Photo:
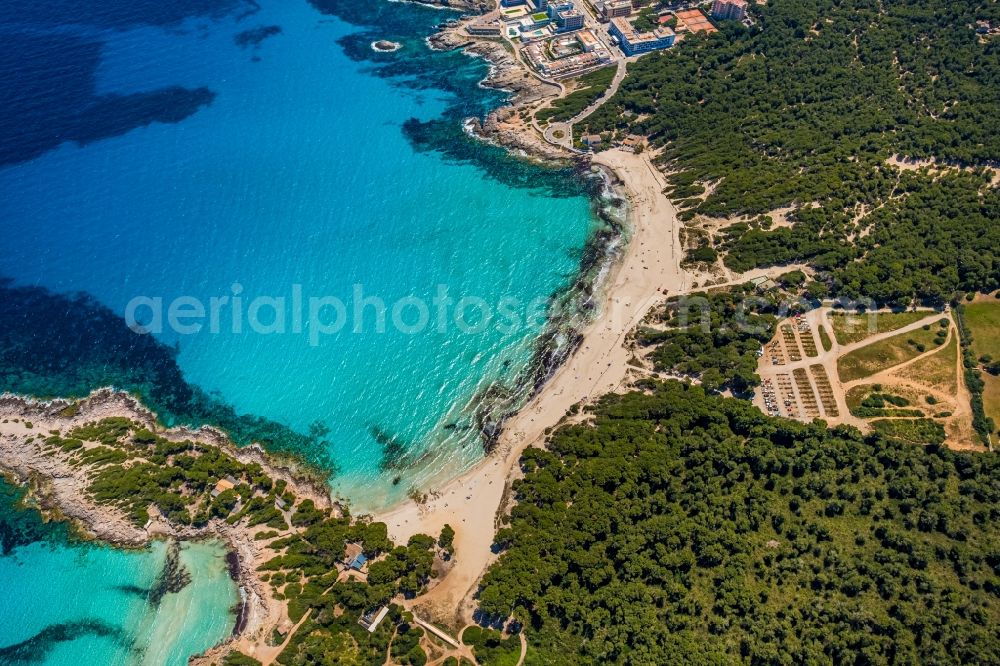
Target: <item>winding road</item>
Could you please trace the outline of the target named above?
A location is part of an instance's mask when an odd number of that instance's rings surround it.
[[[617,62],[617,71],[608,89],[598,98],[587,107],[571,119],[564,122],[552,123],[542,132],[545,140],[551,144],[573,151],[579,152],[573,147],[572,136],[572,130],[573,126],[588,117],[610,99],[617,91],[627,72],[627,59],[621,57]],[[557,131],[563,132],[561,138],[554,136]]]

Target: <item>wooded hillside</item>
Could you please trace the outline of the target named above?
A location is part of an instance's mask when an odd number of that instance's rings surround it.
[[[645,383],[646,392],[604,397],[594,414],[594,423],[561,427],[544,450],[528,449],[521,462],[527,476],[513,486],[519,503],[496,539],[505,551],[481,583],[480,606],[484,612],[524,622],[529,645],[528,664],[903,664],[1000,664],[1000,643],[994,628],[1000,624],[1000,466],[996,454],[958,454],[939,447],[897,443],[884,437],[766,417],[745,402],[706,395],[699,386]]]
[[[1000,288],[1000,224],[1000,195],[983,166],[1000,161],[1000,39],[976,33],[979,19],[1000,27],[1000,5],[976,0],[774,0],[751,10],[758,23],[750,29],[729,21],[718,35],[689,37],[672,50],[646,56],[633,63],[617,95],[589,119],[589,131],[648,134],[653,148],[664,148],[661,160],[677,171],[671,178],[672,196],[687,208],[687,216],[745,217],[721,244],[727,265],[736,270],[808,259],[838,293],[902,305],[913,296],[940,304],[956,289],[988,291]],[[900,169],[890,161],[896,155],[957,165],[933,174]],[[771,229],[763,213],[792,204],[792,228]]]

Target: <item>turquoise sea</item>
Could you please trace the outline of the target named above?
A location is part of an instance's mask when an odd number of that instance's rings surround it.
[[[303,0],[237,7],[217,17],[190,17],[169,25],[133,25],[99,33],[103,46],[93,79],[97,95],[125,95],[179,86],[210,89],[213,99],[176,123],[157,122],[81,146],[67,141],[35,158],[0,169],[0,215],[9,247],[0,257],[0,275],[57,292],[85,291],[120,316],[134,297],[161,298],[164,314],[176,298],[242,297],[245,311],[256,297],[286,298],[285,333],[254,333],[244,316],[241,331],[231,325],[232,306],[221,309],[219,331],[180,335],[165,326],[158,339],[179,349],[177,361],[186,381],[216,395],[238,412],[257,415],[321,437],[337,470],[332,486],[361,508],[378,507],[423,484],[443,466],[454,472],[482,455],[472,400],[496,382],[512,382],[531,360],[544,316],[502,333],[492,323],[479,333],[479,307],[466,309],[470,326],[460,330],[451,311],[442,331],[432,301],[442,287],[452,300],[480,299],[496,312],[503,298],[514,299],[518,313],[538,312],[533,303],[567,287],[579,268],[581,251],[595,223],[584,187],[566,174],[527,166],[465,135],[461,119],[486,113],[505,97],[477,86],[488,66],[460,53],[433,53],[423,41],[451,13],[405,3],[326,3],[324,13]],[[333,297],[346,304],[349,322],[342,331],[311,340],[307,313],[301,334],[293,332],[291,301],[298,284],[305,299]],[[430,324],[419,333],[397,330],[388,311],[386,332],[379,332],[375,305],[355,316],[359,293],[391,306],[414,297],[429,305]],[[369,44],[382,36],[404,44],[395,54],[376,54]],[[247,45],[245,33],[273,26],[271,35]],[[401,321],[419,324],[420,310],[404,305]],[[265,307],[258,318],[271,323],[275,312]]]
[[[38,512],[17,509],[23,492],[0,481],[0,578],[4,583],[0,598],[0,664],[186,664],[188,655],[205,651],[231,632],[235,621],[229,610],[237,601],[237,590],[226,569],[225,550],[220,543],[183,543],[176,555],[180,570],[186,572],[191,582],[176,592],[157,591],[170,549],[166,543],[156,542],[147,550],[125,551],[80,541],[70,535],[65,525],[42,523]]]
[[[378,508],[460,472],[483,456],[483,433],[532,388],[538,363],[567,341],[549,333],[549,302],[574,284],[599,224],[593,210],[592,185],[570,173],[529,165],[467,135],[462,122],[503,104],[505,93],[481,88],[488,65],[457,52],[432,52],[424,39],[456,14],[409,3],[335,0],[183,0],[172,3],[60,0],[50,3],[11,0],[0,7],[0,264],[0,380],[2,389],[43,395],[80,394],[107,383],[138,392],[169,422],[220,423],[242,441],[257,439],[304,456],[329,470],[331,487],[359,510]],[[42,558],[17,555],[33,543],[0,558],[15,580],[41,579],[53,570],[82,589],[114,587],[122,577],[154,575],[161,553],[127,554],[48,541]],[[165,325],[153,335],[135,335],[122,324],[132,302],[142,324],[154,324],[152,303],[210,307],[211,298],[227,297],[214,331],[206,315],[197,333]],[[134,637],[145,610],[115,601],[100,618]],[[8,624],[30,593],[25,589],[0,589],[0,625]],[[71,604],[39,615],[51,623],[85,620],[91,611]],[[400,42],[401,50],[381,55],[369,47],[376,38]],[[212,617],[227,617],[231,591],[216,598]],[[25,639],[28,627],[0,635],[0,647]],[[118,643],[90,634],[66,645],[83,646]],[[332,333],[339,312],[333,303],[343,303],[346,325]],[[378,302],[386,304],[386,328],[380,331]],[[302,295],[303,317],[293,313],[296,294]],[[41,661],[62,664],[57,648]],[[92,567],[115,579],[84,575]],[[434,301],[451,299],[443,314]],[[464,318],[453,314],[464,298]],[[217,624],[215,640],[229,630]]]

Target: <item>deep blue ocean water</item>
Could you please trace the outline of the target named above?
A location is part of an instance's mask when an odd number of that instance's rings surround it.
[[[432,53],[423,40],[454,13],[399,2],[186,0],[171,3],[67,0],[43,3],[9,0],[0,9],[0,270],[17,287],[42,287],[32,299],[0,301],[7,325],[0,336],[3,387],[43,394],[78,393],[108,382],[146,394],[140,375],[163,375],[149,393],[167,421],[210,422],[215,411],[191,408],[190,391],[251,418],[248,438],[274,422],[312,442],[299,452],[328,464],[333,489],[361,508],[378,507],[457,473],[482,456],[482,397],[523,395],[546,321],[546,299],[568,288],[579,271],[584,245],[597,226],[585,184],[567,173],[530,166],[466,135],[462,119],[483,115],[503,102],[504,93],[478,87],[487,65],[458,53]],[[128,353],[102,316],[122,317],[134,298],[162,299],[164,313],[178,297],[209,305],[211,297],[229,297],[214,333],[206,317],[199,333],[160,330],[154,352]],[[285,299],[284,332],[250,330],[248,309],[257,298]],[[336,299],[345,304],[347,325],[337,333],[325,333],[308,317],[308,298]],[[479,317],[479,302],[496,314],[502,302],[525,323],[508,327]],[[389,307],[384,333],[377,330],[377,307],[355,312],[358,292]],[[22,597],[0,589],[0,620],[8,620]],[[27,579],[59,564],[47,560],[36,569],[22,557],[16,570]],[[97,314],[82,317],[62,296],[77,291],[95,299],[76,304]],[[453,302],[441,326],[433,299],[443,288]],[[369,45],[382,37],[403,44],[395,54],[377,54]],[[407,329],[422,318],[417,300],[428,305],[429,323],[417,333]],[[291,309],[297,291],[305,301],[301,331]],[[276,308],[260,302],[258,321],[274,324]],[[49,546],[49,558],[81,558],[73,549]],[[472,298],[463,326],[456,319],[454,302]],[[243,299],[239,330],[232,325],[233,296]],[[403,330],[392,324],[392,304],[399,304]],[[338,310],[324,305],[319,318],[330,323]],[[0,633],[0,647],[22,638]],[[143,323],[151,323],[149,308],[139,311]],[[280,432],[273,438],[297,447]]]
[[[238,4],[159,25],[119,19],[113,29],[61,25],[59,36],[100,40],[91,100],[82,102],[86,109],[115,99],[123,116],[103,124],[117,127],[149,120],[132,107],[163,109],[168,102],[121,102],[143,94],[181,100],[177,122],[156,122],[80,146],[71,140],[0,170],[0,217],[8,249],[0,257],[0,275],[58,292],[85,291],[120,315],[135,296],[162,298],[164,313],[177,297],[193,297],[207,306],[211,297],[241,295],[245,311],[256,297],[286,298],[285,333],[254,333],[244,316],[241,332],[231,326],[232,307],[221,309],[219,333],[178,334],[167,327],[157,338],[179,348],[178,363],[187,381],[217,395],[239,412],[266,417],[303,432],[321,433],[338,471],[332,485],[360,506],[375,506],[400,496],[446,467],[453,473],[482,455],[472,399],[498,381],[511,382],[531,359],[544,317],[503,332],[458,330],[453,313],[442,331],[434,309],[427,330],[415,334],[395,329],[388,311],[386,332],[378,332],[374,306],[355,317],[356,289],[387,304],[415,297],[429,305],[443,284],[454,301],[471,296],[496,308],[504,297],[517,300],[517,312],[567,286],[580,265],[579,253],[595,223],[583,187],[565,175],[527,166],[463,134],[461,119],[494,109],[504,95],[478,87],[487,66],[459,53],[432,53],[422,41],[449,13],[404,3],[326,3],[323,12],[304,1],[263,3],[257,10]],[[301,285],[307,321],[309,297],[335,297],[346,304],[349,322],[339,334],[310,336],[309,321],[295,334],[290,311],[294,285]],[[376,54],[369,42],[385,36],[404,45],[394,54]],[[420,323],[420,310],[407,306],[399,312],[404,323]],[[467,319],[475,324],[480,309],[470,305]],[[271,322],[275,312],[265,307],[259,319]],[[191,96],[211,100],[191,110]],[[335,310],[320,310],[329,322]]]

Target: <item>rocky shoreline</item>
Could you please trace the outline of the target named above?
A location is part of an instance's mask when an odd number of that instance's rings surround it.
[[[240,589],[241,602],[233,635],[223,646],[236,641],[246,644],[258,644],[270,636],[272,630],[288,619],[284,603],[276,599],[270,587],[260,580],[256,568],[271,555],[263,552],[264,542],[254,539],[258,529],[213,518],[203,527],[181,526],[160,517],[152,517],[144,529],[136,527],[124,512],[116,507],[96,502],[88,493],[89,480],[86,466],[71,463],[68,456],[39,445],[51,431],[69,429],[110,417],[125,417],[172,441],[189,440],[216,447],[244,464],[257,463],[272,480],[283,480],[298,498],[312,500],[317,507],[340,511],[326,490],[314,477],[295,469],[292,463],[276,463],[257,445],[238,449],[218,430],[206,426],[198,429],[178,428],[165,430],[158,426],[156,416],[132,395],[106,388],[95,391],[80,401],[61,400],[44,401],[10,394],[0,394],[0,469],[6,477],[29,488],[29,497],[49,520],[68,520],[84,538],[94,539],[122,548],[142,548],[155,539],[182,541],[219,540],[227,543],[230,572]]]
[[[486,12],[493,8],[494,3],[486,0],[397,0],[400,1],[408,1],[440,8],[471,12],[481,14]]]
[[[499,37],[494,38],[468,34],[466,26],[489,19],[488,15],[466,18],[445,27],[427,40],[430,47],[439,50],[461,49],[467,56],[483,58],[490,66],[489,75],[479,84],[485,87],[506,91],[511,94],[511,102],[489,113],[485,120],[469,118],[466,125],[469,132],[481,139],[506,148],[516,155],[543,162],[565,162],[573,159],[576,154],[546,142],[533,127],[531,118],[534,108],[563,94],[562,84],[540,80],[523,65]]]
[[[109,388],[96,391],[84,399],[43,401],[9,394],[0,395],[0,470],[31,489],[31,496],[51,519],[69,520],[85,535],[120,547],[141,548],[154,539],[192,540],[219,539],[228,545],[227,565],[241,592],[233,636],[193,663],[215,663],[230,647],[263,646],[277,626],[290,626],[285,602],[277,600],[270,586],[261,580],[256,568],[266,559],[264,542],[255,539],[257,530],[214,518],[202,527],[178,526],[162,518],[151,520],[145,529],[137,528],[122,510],[98,503],[88,496],[86,471],[69,463],[66,457],[44,451],[29,439],[43,439],[55,423],[62,430],[112,416],[124,416],[173,441],[191,440],[213,445],[244,464],[258,463],[271,478],[284,480],[298,498],[313,500],[317,507],[339,510],[322,478],[294,460],[276,459],[257,445],[237,449],[222,431],[211,427],[162,429],[155,414],[130,395]],[[562,85],[537,79],[500,40],[469,35],[463,28],[479,16],[455,22],[427,40],[433,49],[460,49],[469,56],[485,58],[491,69],[481,85],[511,92],[511,102],[490,113],[484,120],[469,119],[466,126],[477,138],[499,145],[526,159],[561,165],[572,163],[584,171],[590,162],[573,152],[548,143],[532,124],[533,109],[563,93]],[[620,251],[621,228],[596,234],[581,263],[580,276],[568,292],[580,307],[551,323],[547,335],[539,340],[531,377],[527,379],[528,398],[534,396],[581,343],[587,308],[593,308],[594,285],[600,282]],[[507,421],[519,412],[511,403],[494,395],[492,410],[484,405],[478,417],[488,452],[499,442]],[[475,0],[414,0],[426,4],[478,12],[489,9]]]
[[[581,177],[592,168],[589,157],[547,142],[533,122],[534,110],[565,93],[562,84],[540,79],[521,62],[502,38],[470,34],[468,26],[499,21],[499,12],[493,11],[485,15],[466,17],[448,24],[427,40],[430,47],[439,50],[462,50],[466,55],[484,59],[490,66],[488,75],[480,82],[481,86],[510,92],[510,102],[493,111],[483,120],[474,117],[466,119],[466,131],[478,139],[502,147],[514,155],[550,166],[572,165]],[[525,375],[515,380],[514,385],[526,387],[522,395],[497,384],[484,388],[474,402],[479,405],[475,415],[486,455],[491,454],[499,442],[505,423],[521,409],[522,404],[539,393],[546,383],[583,342],[583,332],[595,307],[595,292],[620,256],[627,236],[624,219],[613,219],[602,206],[598,206],[598,214],[608,226],[595,232],[585,248],[577,278],[569,289],[556,296],[555,314],[536,344],[534,358]],[[609,169],[597,166],[604,185],[599,196],[595,191],[594,200],[604,199],[617,209],[624,205],[620,177]]]
[[[554,295],[550,314],[544,330],[535,342],[532,360],[521,374],[510,383],[514,390],[505,385],[492,384],[484,388],[473,401],[477,405],[476,422],[481,434],[485,454],[491,454],[499,442],[505,423],[520,411],[526,403],[539,394],[546,384],[583,342],[583,333],[596,312],[598,298],[615,263],[620,261],[627,237],[623,208],[624,202],[618,190],[620,183],[613,172],[597,167],[586,169],[590,162],[583,159],[578,161],[582,172],[576,177],[600,179],[599,190],[591,193],[597,215],[606,226],[593,231],[584,248],[574,282],[565,289]]]

